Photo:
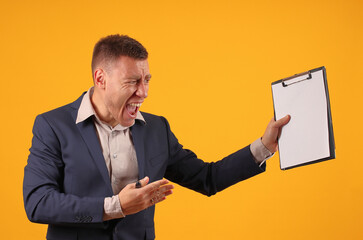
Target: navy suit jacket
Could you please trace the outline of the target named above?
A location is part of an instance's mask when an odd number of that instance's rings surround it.
[[[24,202],[27,215],[30,221],[49,224],[47,235],[47,239],[57,239],[66,240],[77,239],[94,240],[111,239],[154,239],[154,206],[135,214],[126,216],[125,218],[108,221],[102,221],[103,214],[104,198],[113,195],[110,179],[92,117],[80,123],[75,123],[79,107],[83,96],[70,104],[40,115],[36,118],[33,129],[33,138],[27,165],[25,169],[23,186]],[[166,119],[162,117],[146,113],[142,113],[146,123],[137,120],[131,128],[131,134],[135,148],[138,162],[139,178],[149,176],[151,182],[164,178],[201,193],[210,196],[234,184],[264,171],[265,165],[260,168],[255,162],[248,146],[215,163],[206,163],[199,159],[193,152],[182,147],[172,132]]]

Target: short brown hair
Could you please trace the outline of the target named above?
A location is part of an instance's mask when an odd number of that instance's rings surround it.
[[[92,62],[92,74],[97,66],[97,65],[101,63],[105,63],[106,65],[115,60],[121,56],[127,56],[136,59],[140,60],[144,60],[148,58],[148,53],[144,46],[136,40],[126,35],[114,34],[116,35],[110,35],[100,39],[96,44],[93,51]]]

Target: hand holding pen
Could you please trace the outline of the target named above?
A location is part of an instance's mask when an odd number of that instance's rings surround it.
[[[168,180],[164,179],[153,182],[149,184],[149,179],[150,178],[146,177],[134,183],[129,184],[119,193],[119,197],[122,210],[125,215],[133,214],[143,210],[166,199],[166,195],[167,196],[173,193],[172,190],[174,186],[170,184]]]

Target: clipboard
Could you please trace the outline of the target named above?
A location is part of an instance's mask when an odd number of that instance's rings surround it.
[[[278,139],[280,163],[281,170],[285,170],[331,159],[335,159],[335,145],[332,122],[329,94],[325,67],[320,67],[276,81],[271,84],[273,99],[275,121],[289,114],[291,118],[290,122],[282,128],[281,134]]]

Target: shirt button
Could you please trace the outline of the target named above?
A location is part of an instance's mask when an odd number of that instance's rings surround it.
[[[113,158],[117,158],[117,154],[113,154]]]

